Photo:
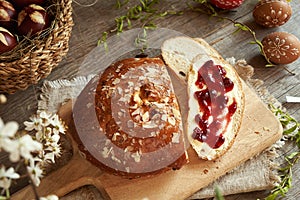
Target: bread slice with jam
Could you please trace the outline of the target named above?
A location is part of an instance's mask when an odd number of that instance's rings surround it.
[[[176,37],[165,41],[162,46],[162,55],[164,60],[171,69],[183,80],[187,82],[188,104],[186,133],[190,144],[197,153],[200,159],[213,160],[224,154],[232,145],[237,135],[241,125],[244,106],[244,95],[241,81],[235,69],[221,57],[219,53],[206,42],[202,39],[194,39],[187,37]]]

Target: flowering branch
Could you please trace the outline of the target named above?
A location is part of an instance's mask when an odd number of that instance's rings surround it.
[[[19,126],[18,123],[12,121],[5,124],[0,117],[0,152],[4,151],[8,153],[10,162],[21,164],[26,168],[27,174],[33,187],[36,200],[55,200],[59,199],[55,195],[39,198],[35,188],[40,184],[43,174],[43,170],[49,163],[55,163],[55,158],[61,156],[61,148],[59,143],[60,135],[65,133],[65,125],[58,116],[59,115],[49,113],[44,111],[39,111],[37,114],[30,117],[30,121],[24,121],[25,129],[22,134],[18,133]],[[13,180],[18,179],[22,176],[12,167],[7,168],[2,164],[0,164],[0,199],[5,200],[10,198],[10,193],[9,189]],[[6,102],[6,99],[4,95],[0,95],[0,103]]]

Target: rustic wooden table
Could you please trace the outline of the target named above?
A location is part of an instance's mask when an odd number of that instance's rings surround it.
[[[237,59],[244,59],[255,68],[255,77],[264,81],[267,88],[271,94],[280,101],[290,114],[300,121],[300,103],[286,103],[285,96],[288,95],[300,96],[300,59],[286,67],[297,75],[291,75],[280,67],[269,68],[263,67],[266,63],[262,56],[260,56],[257,46],[249,43],[252,39],[251,35],[247,32],[242,32],[234,33],[236,29],[231,22],[225,20],[221,21],[217,19],[198,12],[189,11],[185,2],[193,2],[191,1],[178,1],[164,0],[160,7],[162,9],[186,10],[184,14],[180,16],[169,16],[155,20],[158,27],[172,29],[183,33],[191,37],[202,37],[215,48],[218,50],[223,57],[234,57]],[[70,41],[70,49],[68,54],[60,64],[46,80],[66,79],[70,79],[76,76],[78,68],[88,53],[95,47],[103,31],[109,31],[115,27],[115,23],[114,18],[124,13],[125,9],[115,10],[115,1],[100,1],[90,6],[84,6],[77,3],[73,2],[73,14],[75,24]],[[36,111],[42,80],[37,85],[29,87],[26,91],[20,91],[12,95],[8,95],[8,103],[0,106],[0,115],[4,121],[16,120],[20,124]],[[256,0],[245,0],[244,4],[240,7],[229,13],[226,16],[239,21],[251,27],[256,33],[258,39],[261,39],[269,33],[276,31],[285,31],[293,34],[300,38],[299,24],[300,18],[300,6],[297,0],[291,2],[293,13],[292,17],[288,23],[278,28],[267,29],[257,25],[252,18],[252,10],[257,2]],[[294,167],[293,187],[289,192],[286,199],[297,199],[300,195],[300,190],[297,186],[300,182],[300,163]],[[263,191],[244,194],[233,195],[225,199],[255,199],[265,197],[268,191]],[[94,194],[89,197],[90,199],[97,198],[97,191],[92,188],[87,188],[82,190]],[[0,154],[0,163],[6,162],[8,157],[4,154]],[[133,27],[141,27],[140,23],[133,22]],[[79,1],[86,4],[92,1]]]

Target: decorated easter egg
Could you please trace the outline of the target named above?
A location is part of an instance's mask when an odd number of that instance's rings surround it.
[[[31,36],[36,34],[49,27],[50,23],[49,21],[49,17],[45,9],[39,5],[31,4],[23,9],[19,14],[18,17],[18,31],[20,35],[22,35]]]
[[[0,26],[7,28],[12,28],[14,24],[15,18],[17,15],[17,13],[15,9],[11,3],[7,1],[3,0],[0,0]]]
[[[296,36],[292,34],[285,32],[274,32],[272,33],[267,35],[262,41],[263,46],[263,50],[266,56],[272,63],[279,64],[288,64],[293,62],[299,58],[300,54],[300,42]]]
[[[13,49],[17,44],[17,40],[15,36],[10,32],[6,29],[2,27],[0,27],[0,54],[5,53],[3,52],[7,52]]]
[[[257,23],[263,26],[268,28],[280,26],[286,23],[290,18],[292,14],[292,9],[289,3],[285,0],[261,0],[255,7],[253,11],[253,16],[256,22]]]
[[[243,0],[211,0],[210,2],[214,5],[219,8],[228,10],[229,9],[233,9],[239,7],[243,2]]]

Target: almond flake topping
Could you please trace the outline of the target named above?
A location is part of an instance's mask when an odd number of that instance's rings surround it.
[[[116,141],[118,136],[120,136],[120,134],[121,133],[118,132],[114,133],[114,134],[112,138],[112,141]]]
[[[173,117],[168,117],[168,122],[173,126],[175,126],[176,122],[175,118]]]
[[[135,159],[133,160],[136,162],[140,162],[140,160],[141,156],[139,152],[138,151],[134,153],[130,156]]]
[[[172,139],[172,143],[179,143],[180,141],[180,134],[178,133],[173,133]]]
[[[109,150],[107,147],[104,147],[101,153],[103,154],[101,155],[105,158],[109,158],[108,157],[112,150],[112,146]]]

